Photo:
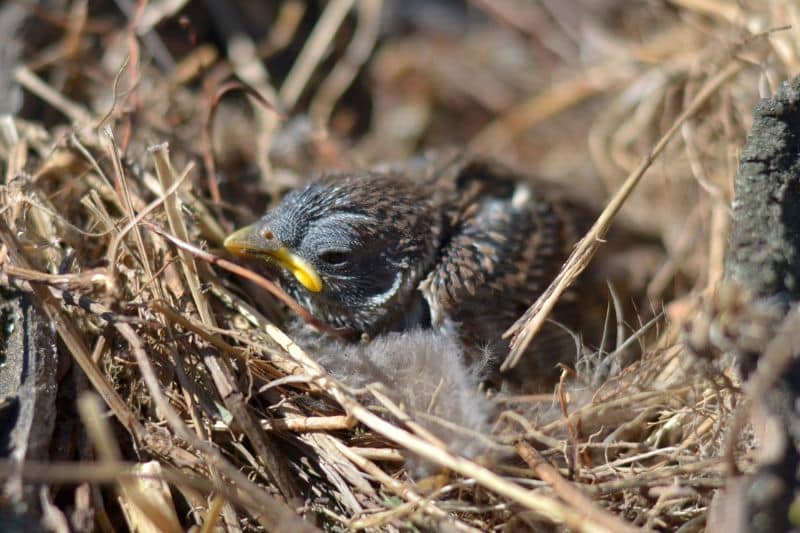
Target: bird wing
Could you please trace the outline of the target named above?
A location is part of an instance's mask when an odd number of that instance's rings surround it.
[[[574,244],[588,225],[588,211],[551,184],[521,180],[519,176],[496,163],[480,160],[471,160],[461,163],[442,176],[439,189],[450,193],[448,230],[445,234],[438,263],[419,286],[429,305],[433,324],[454,323],[468,342],[492,347],[498,345],[502,333],[541,293],[555,277]],[[566,334],[567,342],[574,348],[573,340]]]

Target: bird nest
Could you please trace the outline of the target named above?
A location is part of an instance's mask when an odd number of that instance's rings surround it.
[[[697,529],[713,526],[712,500],[735,475],[757,469],[759,428],[746,422],[749,409],[768,384],[743,388],[730,356],[741,343],[719,332],[722,317],[738,311],[757,331],[746,338],[750,354],[791,332],[770,329],[777,312],[722,280],[734,176],[759,95],[774,94],[780,82],[800,73],[800,11],[792,0],[755,3],[677,0],[670,2],[475,2],[385,3],[376,0],[311,2],[289,0],[275,3],[119,2],[8,3],[0,7],[0,27],[8,27],[0,61],[0,166],[3,172],[0,265],[5,298],[34,304],[3,315],[8,339],[14,328],[33,328],[27,347],[40,345],[36,410],[19,412],[47,432],[43,444],[0,460],[4,505],[18,517],[78,529],[224,527],[229,530],[387,529],[521,530],[560,527],[574,530]],[[526,396],[495,395],[492,431],[478,435],[490,453],[471,458],[427,430],[424,412],[413,411],[386,392],[386,383],[353,390],[334,379],[281,329],[289,313],[304,314],[270,281],[230,261],[220,248],[225,235],[322,169],[342,170],[409,158],[428,148],[447,146],[490,155],[576,191],[603,211],[537,307],[545,309],[592,260],[611,222],[649,237],[662,250],[654,256],[633,245],[621,256],[655,320],[641,320],[610,292],[606,348],[566,367],[557,389]],[[412,479],[404,465],[410,455],[432,466],[430,478]],[[530,313],[515,334],[530,334],[545,314]],[[21,354],[6,343],[5,359]]]

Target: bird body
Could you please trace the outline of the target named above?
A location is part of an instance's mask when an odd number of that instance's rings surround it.
[[[230,252],[249,258],[262,258],[275,268],[285,289],[314,316],[334,327],[349,329],[368,339],[388,332],[427,328],[457,331],[470,358],[477,359],[488,349],[499,360],[508,348],[500,335],[533,302],[555,276],[589,219],[586,210],[553,185],[524,179],[500,165],[487,160],[458,158],[417,173],[394,170],[326,175],[286,195],[280,203],[257,222],[232,234],[224,243]],[[551,354],[540,362],[551,367],[564,354]]]

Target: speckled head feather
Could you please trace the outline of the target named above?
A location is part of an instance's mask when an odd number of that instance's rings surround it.
[[[263,257],[270,264],[280,266],[279,273],[286,290],[314,315],[332,326],[346,328],[372,335],[386,329],[402,329],[421,318],[406,316],[412,294],[421,277],[435,262],[441,231],[441,217],[429,191],[397,176],[367,172],[358,174],[329,174],[288,195],[258,222],[232,235],[226,242],[226,247],[246,257]],[[318,277],[319,291],[314,282],[304,283],[305,275]]]

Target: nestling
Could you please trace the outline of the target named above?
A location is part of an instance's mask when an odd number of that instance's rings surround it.
[[[263,260],[276,271],[285,289],[317,318],[337,328],[346,328],[371,338],[384,333],[419,328],[435,328],[456,331],[472,358],[487,350],[500,360],[508,348],[500,336],[549,284],[586,225],[587,211],[549,184],[527,181],[492,161],[458,159],[430,170],[425,178],[395,171],[329,174],[285,196],[281,203],[256,223],[235,232],[226,239],[224,247],[237,256]],[[575,348],[570,337],[554,325],[550,336],[545,332],[539,347],[556,337]],[[549,353],[539,362],[543,373],[549,373],[563,354]]]

